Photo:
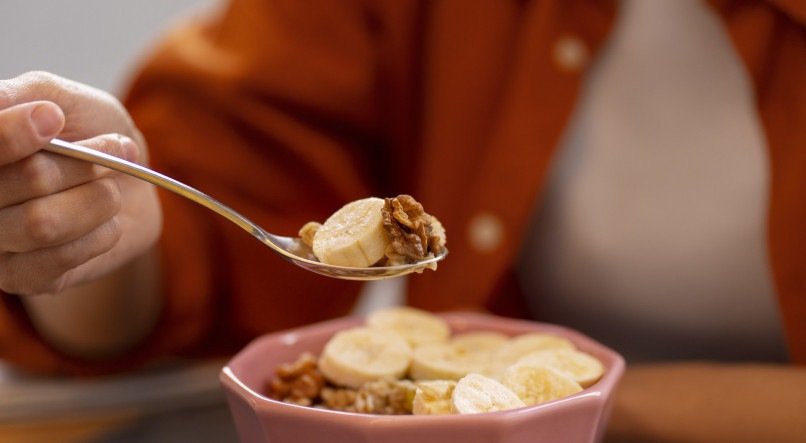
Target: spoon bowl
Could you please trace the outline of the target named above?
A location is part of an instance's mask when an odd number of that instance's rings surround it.
[[[420,272],[442,260],[448,253],[447,249],[435,257],[415,263],[391,266],[363,267],[349,267],[326,264],[317,260],[310,248],[297,237],[282,236],[270,233],[234,210],[206,194],[181,182],[138,164],[98,151],[59,139],[53,139],[45,149],[50,152],[100,165],[124,173],[185,197],[217,213],[237,225],[287,260],[307,270],[329,277],[352,280],[377,280],[401,276],[414,272]]]

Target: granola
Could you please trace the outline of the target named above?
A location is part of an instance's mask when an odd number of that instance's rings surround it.
[[[318,357],[306,352],[292,363],[280,365],[264,386],[268,397],[285,402],[318,408],[356,413],[394,415],[405,414],[466,414],[502,410],[550,401],[577,393],[597,382],[604,375],[605,367],[596,357],[576,348],[576,344],[561,336],[541,331],[527,332],[511,336],[498,332],[472,331],[451,335],[444,334],[442,328],[426,328],[427,323],[442,322],[448,327],[444,319],[424,311],[415,316],[410,315],[411,308],[387,308],[370,314],[364,324],[341,330],[329,339]],[[401,324],[405,328],[432,332],[432,339],[416,343],[409,342],[401,331]],[[397,370],[399,358],[404,358],[405,371],[401,373]]]
[[[372,414],[394,415],[411,414],[413,400],[416,390],[416,384],[407,380],[385,379],[368,382],[357,389],[335,386],[324,378],[318,368],[316,357],[309,353],[304,353],[295,362],[282,365],[275,371],[275,375],[266,385],[266,393],[272,399],[303,406],[310,406],[342,411]]]
[[[318,369],[317,360],[315,356],[309,353],[303,353],[295,362],[281,365],[276,371],[276,377],[270,380],[265,388],[270,398],[278,400],[305,406],[311,406],[316,403],[325,384],[325,379]]]

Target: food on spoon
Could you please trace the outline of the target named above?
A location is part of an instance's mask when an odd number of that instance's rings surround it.
[[[318,260],[327,264],[350,267],[392,266],[419,262],[433,257],[445,251],[446,237],[444,227],[436,218],[425,212],[421,204],[409,195],[402,194],[396,197],[383,199],[374,197],[357,200],[347,204],[334,213],[322,224],[315,222],[306,223],[299,233],[302,242],[310,247]],[[429,268],[436,269],[435,263]]]
[[[388,238],[383,226],[383,215],[384,199],[372,197],[351,202],[341,208],[328,218],[315,232],[311,245],[315,256],[323,263],[349,267],[370,267],[382,259],[385,255]]]
[[[577,349],[571,341],[550,333],[528,333],[512,336],[490,331],[465,331],[451,336],[447,323],[440,317],[428,312],[408,307],[396,307],[377,311],[367,317],[365,324],[338,332],[326,344],[319,358],[304,353],[295,363],[280,366],[265,387],[271,398],[295,404],[342,411],[376,414],[410,414],[425,415],[481,413],[541,403],[573,395],[602,377],[604,368],[596,358]],[[503,364],[498,358],[506,358],[507,364]]]
[[[312,247],[315,234],[320,229],[322,225],[318,222],[310,221],[303,226],[299,231],[299,235],[300,239],[303,243],[309,247]]]
[[[386,198],[383,213],[383,225],[390,238],[390,243],[386,253],[388,261],[387,265],[395,265],[422,261],[433,257],[445,251],[446,235],[444,228],[438,219],[424,211],[423,206],[411,196],[403,194],[395,198]],[[432,269],[436,269],[435,263]]]

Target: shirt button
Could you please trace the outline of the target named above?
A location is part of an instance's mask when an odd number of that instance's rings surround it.
[[[468,228],[469,239],[471,246],[479,252],[487,253],[493,250],[499,246],[503,239],[504,232],[503,225],[499,218],[489,213],[482,213],[473,217],[470,221]]]
[[[553,55],[555,63],[560,70],[568,72],[577,72],[584,68],[587,64],[589,59],[589,52],[587,47],[583,40],[575,36],[569,35],[561,37],[555,42]]]

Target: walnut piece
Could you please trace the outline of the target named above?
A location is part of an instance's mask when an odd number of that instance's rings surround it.
[[[446,235],[442,224],[433,216],[425,212],[422,205],[409,195],[402,194],[394,198],[386,198],[383,210],[383,224],[391,242],[386,251],[387,265],[393,265],[417,262],[431,258],[443,252],[446,244]]]
[[[412,414],[413,400],[417,385],[407,380],[383,379],[366,383],[358,389],[336,387],[328,383],[319,370],[316,357],[309,353],[303,353],[295,362],[281,365],[275,370],[275,376],[266,385],[265,390],[270,398],[288,403],[306,406],[323,407],[327,409],[373,414]]]
[[[303,353],[295,362],[281,365],[276,371],[276,376],[267,383],[266,388],[269,397],[281,401],[306,406],[313,406],[318,400],[326,381],[318,368],[316,357],[309,353]]]
[[[302,243],[309,247],[313,247],[313,239],[316,233],[322,225],[319,223],[314,221],[310,221],[305,224],[299,231],[299,236]]]

